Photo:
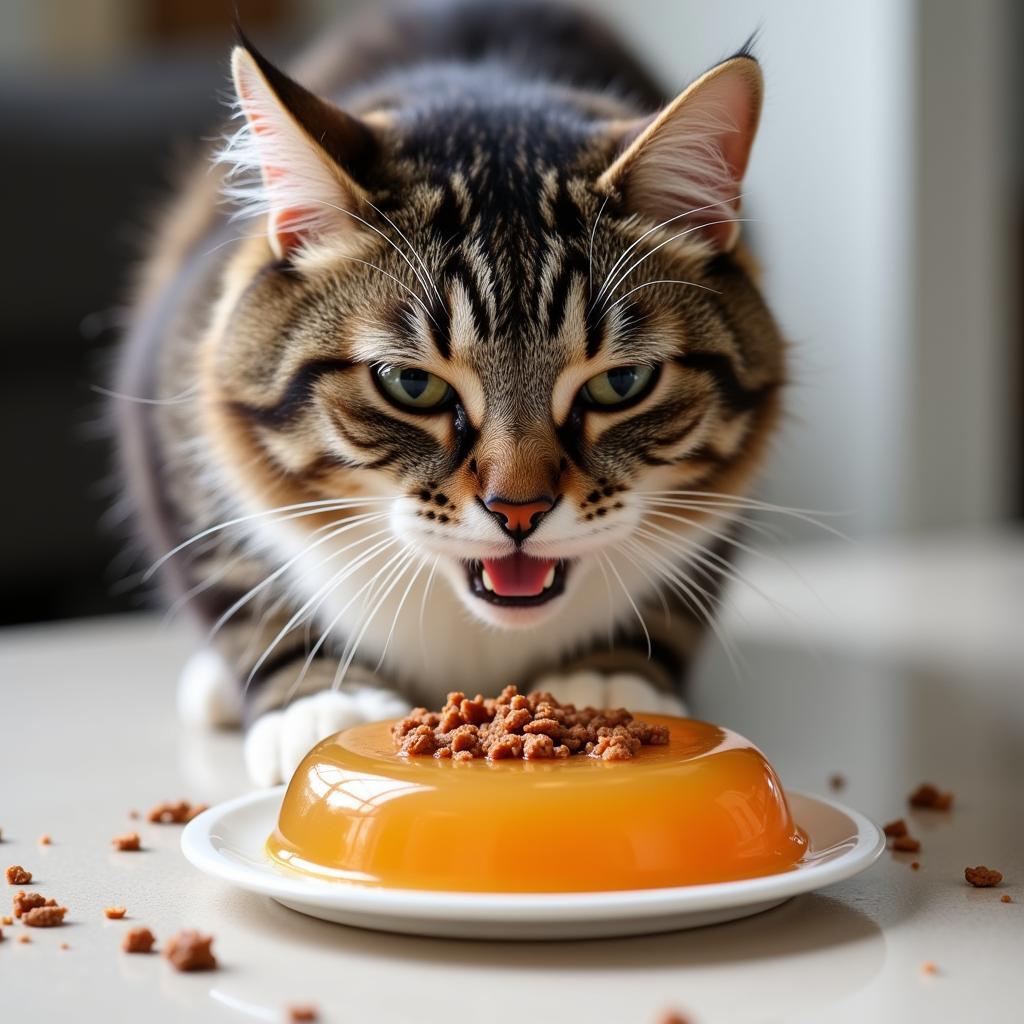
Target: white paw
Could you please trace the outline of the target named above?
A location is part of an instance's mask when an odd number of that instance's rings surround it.
[[[241,690],[236,679],[218,654],[210,648],[201,648],[191,655],[180,674],[177,695],[177,705],[180,718],[185,723],[198,726],[238,726],[241,721],[242,703]]]
[[[257,719],[247,733],[244,746],[245,763],[250,779],[258,786],[269,786],[289,780],[306,753],[320,740],[346,728],[367,721],[401,717],[409,711],[410,705],[395,693],[375,688],[362,687],[349,692],[328,690],[296,700],[283,709],[268,712]]]
[[[593,671],[584,670],[561,675],[544,676],[536,682],[532,688],[551,692],[559,701],[582,707],[608,708],[623,707],[635,712],[649,712],[676,715],[686,715],[686,706],[680,698],[662,692],[645,679],[633,673],[617,673],[608,675]]]

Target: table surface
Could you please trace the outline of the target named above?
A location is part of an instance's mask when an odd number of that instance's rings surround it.
[[[917,857],[888,852],[865,874],[750,919],[695,931],[627,940],[508,944],[417,939],[363,931],[313,920],[200,875],[181,857],[178,827],[131,821],[127,813],[179,796],[213,803],[245,790],[238,734],[188,732],[174,719],[174,681],[191,643],[185,629],[144,616],[0,632],[0,829],[0,862],[28,867],[39,890],[69,906],[67,925],[47,930],[8,926],[0,946],[0,1021],[66,1021],[284,1020],[288,1004],[315,1003],[325,1022],[522,1021],[584,1020],[652,1024],[673,1007],[695,1023],[863,1021],[1020,1021],[1024,1012],[1024,684],[1024,543],[1004,538],[993,544],[791,554],[789,566],[838,595],[851,632],[820,625],[805,594],[789,606],[808,628],[770,630],[751,605],[728,619],[745,667],[738,676],[719,652],[709,651],[690,697],[695,713],[741,730],[763,748],[789,786],[825,794],[833,772],[848,780],[840,798],[880,821],[904,815],[924,846]],[[211,974],[178,974],[159,956],[130,956],[119,951],[122,933],[144,923],[162,940],[185,925],[213,933],[221,969]],[[953,812],[908,812],[904,796],[924,779],[956,791]],[[973,889],[964,883],[963,867],[982,863],[1002,869],[1006,881],[996,889]],[[113,853],[108,840],[125,829],[139,829],[143,853]],[[118,903],[129,908],[125,921],[107,921],[102,908]],[[881,609],[887,626],[874,631],[865,625]],[[769,573],[759,580],[767,586],[788,586]],[[856,599],[841,585],[856,577]]]

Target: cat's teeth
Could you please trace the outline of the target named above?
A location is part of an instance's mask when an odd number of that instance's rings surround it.
[[[556,570],[554,564],[549,570],[543,584],[543,589],[547,589],[551,587],[555,579]]]
[[[486,569],[481,569],[481,577],[484,588],[489,591],[494,592],[494,587],[492,581]]]

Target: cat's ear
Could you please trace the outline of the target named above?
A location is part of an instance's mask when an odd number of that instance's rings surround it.
[[[274,253],[281,258],[302,244],[357,231],[366,196],[352,172],[364,163],[376,143],[370,128],[357,119],[298,85],[247,43],[234,47],[231,62],[236,98],[245,123],[220,154],[223,162],[230,164],[227,192],[240,203],[245,214],[267,214],[269,240]]]
[[[741,186],[758,124],[762,102],[763,80],[759,66],[755,59],[745,55],[728,59],[701,76],[661,112],[619,129],[622,152],[597,182],[599,190],[619,196],[626,210],[658,223],[674,218],[680,232],[692,227],[718,251],[727,251],[736,244],[740,225],[736,222]]]

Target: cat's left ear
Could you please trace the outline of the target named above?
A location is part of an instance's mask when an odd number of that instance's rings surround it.
[[[226,191],[242,204],[243,212],[268,215],[268,238],[275,255],[283,257],[302,244],[342,236],[360,228],[359,217],[365,214],[366,195],[355,176],[375,147],[374,135],[366,124],[303,88],[269,62],[247,42],[234,48],[231,65],[238,104],[247,124],[229,143],[219,159],[232,166]],[[240,174],[254,178],[252,183],[236,185]]]
[[[659,113],[619,129],[622,152],[597,182],[600,191],[619,196],[626,210],[658,223],[674,218],[679,232],[692,228],[718,251],[728,251],[735,245],[739,234],[738,214],[741,185],[758,124],[762,102],[763,78],[757,61],[744,54],[725,61],[704,74]]]

